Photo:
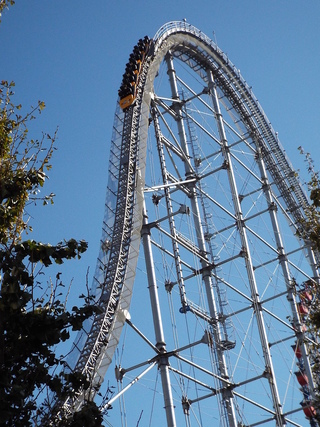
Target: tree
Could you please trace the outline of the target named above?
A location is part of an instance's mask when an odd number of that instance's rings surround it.
[[[299,147],[300,153],[304,155],[310,179],[308,183],[308,188],[310,199],[310,204],[305,209],[305,216],[301,223],[299,234],[304,240],[310,242],[315,253],[318,264],[318,271],[320,267],[320,182],[319,173],[314,169],[314,165],[310,153],[305,153],[302,147]],[[308,330],[309,335],[313,338],[313,344],[308,343],[313,374],[315,380],[317,391],[317,397],[314,404],[317,409],[317,420],[320,421],[320,339],[320,308],[319,304],[320,298],[320,284],[315,280],[310,284],[313,296],[313,300],[309,307]]]
[[[41,140],[29,138],[28,125],[44,109],[44,103],[40,101],[24,115],[21,105],[14,105],[12,101],[14,84],[3,81],[0,86],[0,276],[0,424],[6,426],[23,426],[38,425],[40,415],[44,409],[45,403],[39,406],[39,399],[45,388],[55,394],[57,399],[63,401],[69,393],[89,387],[89,381],[80,373],[75,372],[63,373],[55,373],[54,368],[64,365],[64,360],[57,357],[54,351],[54,346],[68,339],[70,330],[79,330],[84,320],[91,316],[96,310],[88,294],[82,307],[73,307],[71,311],[67,311],[65,301],[61,301],[59,291],[64,286],[58,274],[54,280],[46,284],[41,278],[45,269],[53,263],[61,264],[66,260],[79,257],[87,248],[87,242],[72,239],[51,245],[24,238],[32,232],[25,209],[29,204],[40,200],[45,204],[53,202],[53,194],[46,196],[40,194],[50,168],[56,135],[43,134]],[[81,411],[70,418],[60,420],[60,426],[79,426],[83,425],[100,426],[103,418],[94,402],[89,402]]]
[[[3,10],[8,8],[10,6],[15,4],[15,0],[0,0],[0,23],[1,21],[1,17]]]

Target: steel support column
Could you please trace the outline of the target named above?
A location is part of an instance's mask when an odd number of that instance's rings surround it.
[[[275,376],[268,342],[261,304],[255,277],[246,231],[241,210],[240,201],[232,165],[232,160],[230,154],[222,116],[219,103],[217,91],[212,73],[209,69],[207,73],[208,79],[208,85],[211,95],[217,123],[220,139],[222,146],[222,152],[225,162],[228,166],[227,170],[238,229],[243,250],[245,254],[245,260],[249,283],[260,337],[267,376],[272,397],[272,400],[278,427],[286,425],[283,415]]]
[[[154,264],[151,245],[150,233],[147,214],[145,206],[144,207],[143,217],[142,238],[148,281],[148,285],[151,304],[156,342],[156,346],[159,351],[158,365],[161,377],[162,388],[164,397],[164,404],[168,427],[175,427],[176,425],[173,400],[168,366],[169,362],[167,355],[166,346],[164,336],[162,320],[159,301]]]
[[[223,348],[217,309],[213,288],[211,273],[211,264],[208,258],[204,261],[202,258],[201,263],[203,271],[202,276],[205,286],[210,316],[212,320],[216,355],[218,363],[219,373],[222,378],[229,379],[229,376]],[[207,258],[207,250],[203,231],[200,218],[201,219],[196,192],[195,181],[188,185],[190,193],[189,197],[191,205],[192,215],[195,227],[198,247],[203,255],[203,258]],[[195,172],[189,161],[190,157],[189,152],[180,103],[176,101],[172,107],[177,115],[177,124],[181,147],[184,153],[185,161],[184,160],[186,180],[195,177]],[[237,423],[235,409],[231,391],[226,389],[222,393],[222,407],[227,420],[230,427],[237,427]],[[179,102],[179,96],[175,71],[172,56],[169,51],[165,58],[167,65],[169,80],[173,99]],[[222,388],[226,385],[222,383]]]
[[[303,338],[304,333],[297,308],[296,297],[295,298],[296,291],[293,280],[290,273],[288,262],[277,218],[277,209],[272,196],[270,187],[262,154],[258,144],[257,145],[257,162],[259,166],[262,183],[263,181],[262,189],[265,195],[269,208],[269,212],[274,234],[279,256],[279,262],[282,269],[287,289],[287,298],[290,304],[292,312],[292,323],[296,330],[299,347],[301,349],[304,365],[304,369],[309,381],[310,389],[313,399],[314,397],[314,384],[312,372],[309,360],[307,356],[307,348]]]

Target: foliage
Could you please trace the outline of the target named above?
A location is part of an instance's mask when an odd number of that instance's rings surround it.
[[[299,147],[300,153],[305,156],[305,160],[310,178],[308,184],[308,188],[311,204],[304,209],[305,213],[305,217],[302,221],[299,234],[305,240],[310,242],[315,253],[317,261],[320,262],[320,183],[319,172],[315,171],[313,162],[310,153],[305,153],[302,147]],[[317,418],[319,421],[320,405],[320,308],[319,304],[320,298],[320,285],[318,282],[314,282],[312,291],[314,298],[310,308],[308,323],[308,331],[311,337],[313,337],[313,344],[309,343],[309,347],[312,364],[312,368],[317,388],[317,399],[314,403],[317,408],[318,413]],[[320,263],[317,268],[320,269]]]
[[[10,6],[15,4],[15,0],[0,0],[0,23],[1,21],[1,17],[3,10],[8,8]]]
[[[69,331],[81,329],[83,321],[92,315],[96,310],[89,297],[85,297],[84,307],[73,307],[71,311],[66,310],[66,301],[60,301],[62,285],[59,272],[54,282],[43,283],[44,270],[52,264],[60,264],[67,260],[80,257],[87,248],[87,242],[72,239],[60,242],[55,245],[45,244],[29,239],[23,240],[24,235],[32,231],[25,208],[31,203],[40,200],[45,204],[53,201],[53,194],[44,197],[40,193],[51,167],[50,163],[56,135],[43,134],[41,140],[34,140],[29,137],[27,126],[44,107],[44,103],[39,101],[27,114],[21,114],[22,106],[12,104],[14,84],[2,81],[0,87],[0,332],[0,424],[6,426],[28,426],[38,424],[40,415],[44,409],[38,403],[44,389],[53,392],[58,400],[65,399],[69,392],[89,388],[89,382],[78,372],[65,374],[58,368],[64,365],[64,360],[55,355],[55,346],[69,338]],[[101,414],[93,402],[89,402],[81,411],[69,419],[62,419],[61,426],[78,426],[83,425],[100,426],[102,421]]]
[[[0,157],[1,161],[0,168],[0,214],[0,244],[14,245],[17,239],[19,240],[22,232],[29,228],[24,216],[25,205],[30,201],[37,199],[39,188],[43,187],[46,177],[45,172],[50,170],[51,166],[49,162],[53,152],[53,146],[56,135],[52,137],[48,134],[42,135],[41,140],[28,140],[28,131],[27,127],[28,122],[34,119],[36,112],[41,113],[45,106],[40,100],[25,116],[20,115],[21,105],[14,106],[11,100],[14,84],[2,80],[0,90],[1,101],[0,122]],[[44,204],[52,200],[53,194],[44,197]]]
[[[305,209],[306,217],[302,224],[301,231],[302,237],[307,238],[311,242],[313,247],[316,251],[320,251],[320,187],[319,172],[316,172],[314,168],[313,161],[309,153],[304,153],[302,147],[299,147],[300,153],[305,155],[305,160],[307,164],[307,169],[310,176],[310,179],[308,183],[308,188],[310,196],[311,204]]]

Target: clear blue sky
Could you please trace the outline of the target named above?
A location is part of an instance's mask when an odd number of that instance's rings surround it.
[[[80,262],[60,267],[67,283],[74,277],[74,293],[82,293],[87,269],[90,266],[90,282],[95,268],[96,257],[98,253],[107,177],[109,147],[118,88],[128,56],[137,40],[146,34],[152,37],[161,26],[168,21],[186,19],[216,41],[248,82],[270,120],[295,168],[303,170],[305,166],[297,148],[300,144],[314,157],[316,169],[320,169],[320,133],[319,129],[320,109],[320,25],[320,0],[299,1],[295,0],[163,0],[159,2],[142,0],[96,1],[89,2],[83,0],[55,1],[17,0],[16,5],[4,13],[0,27],[1,48],[0,53],[0,79],[16,81],[15,101],[27,107],[39,100],[45,101],[47,107],[32,129],[34,136],[40,135],[41,130],[51,133],[59,126],[57,146],[49,181],[45,188],[47,193],[55,192],[55,206],[42,208],[33,212],[34,239],[54,243],[64,238],[81,238],[88,241],[89,249]]]
[[[69,1],[19,1],[4,14],[0,28],[2,47],[0,54],[1,79],[16,81],[16,101],[26,107],[42,99],[47,107],[35,124],[34,136],[39,135],[42,130],[51,133],[59,126],[57,147],[46,191],[56,193],[55,206],[34,212],[34,238],[52,242],[71,237],[82,238],[89,242],[89,251],[71,274],[81,282],[89,265],[93,274],[98,248],[103,214],[108,162],[109,144],[118,89],[128,56],[137,40],[146,34],[152,37],[161,25],[171,20],[185,19],[211,37],[214,31],[217,43],[239,69],[253,90],[275,129],[295,168],[304,169],[303,160],[296,149],[300,145],[311,152],[320,170],[320,133],[319,129],[320,109],[320,45],[320,2],[316,0],[305,1],[291,0],[263,0],[169,1],[156,2],[143,0],[110,2],[99,0],[89,3],[83,0]]]

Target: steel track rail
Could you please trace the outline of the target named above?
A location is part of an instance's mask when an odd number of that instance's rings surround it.
[[[100,295],[97,305],[101,312],[95,316],[91,328],[87,333],[87,338],[73,371],[82,372],[90,382],[91,386],[87,392],[82,391],[70,397],[64,402],[56,402],[54,412],[58,413],[62,410],[65,414],[69,414],[80,409],[86,399],[92,399],[99,389],[104,378],[105,372],[103,361],[110,338],[110,332],[116,321],[116,316],[119,309],[121,296],[125,279],[129,252],[132,235],[133,209],[136,195],[137,177],[136,166],[137,162],[138,138],[141,110],[143,87],[147,68],[147,64],[142,74],[135,105],[128,108],[124,113],[122,133],[121,151],[118,168],[119,172],[118,181],[117,198],[111,244],[108,249],[109,259],[104,271],[104,280],[99,282],[98,288]]]

